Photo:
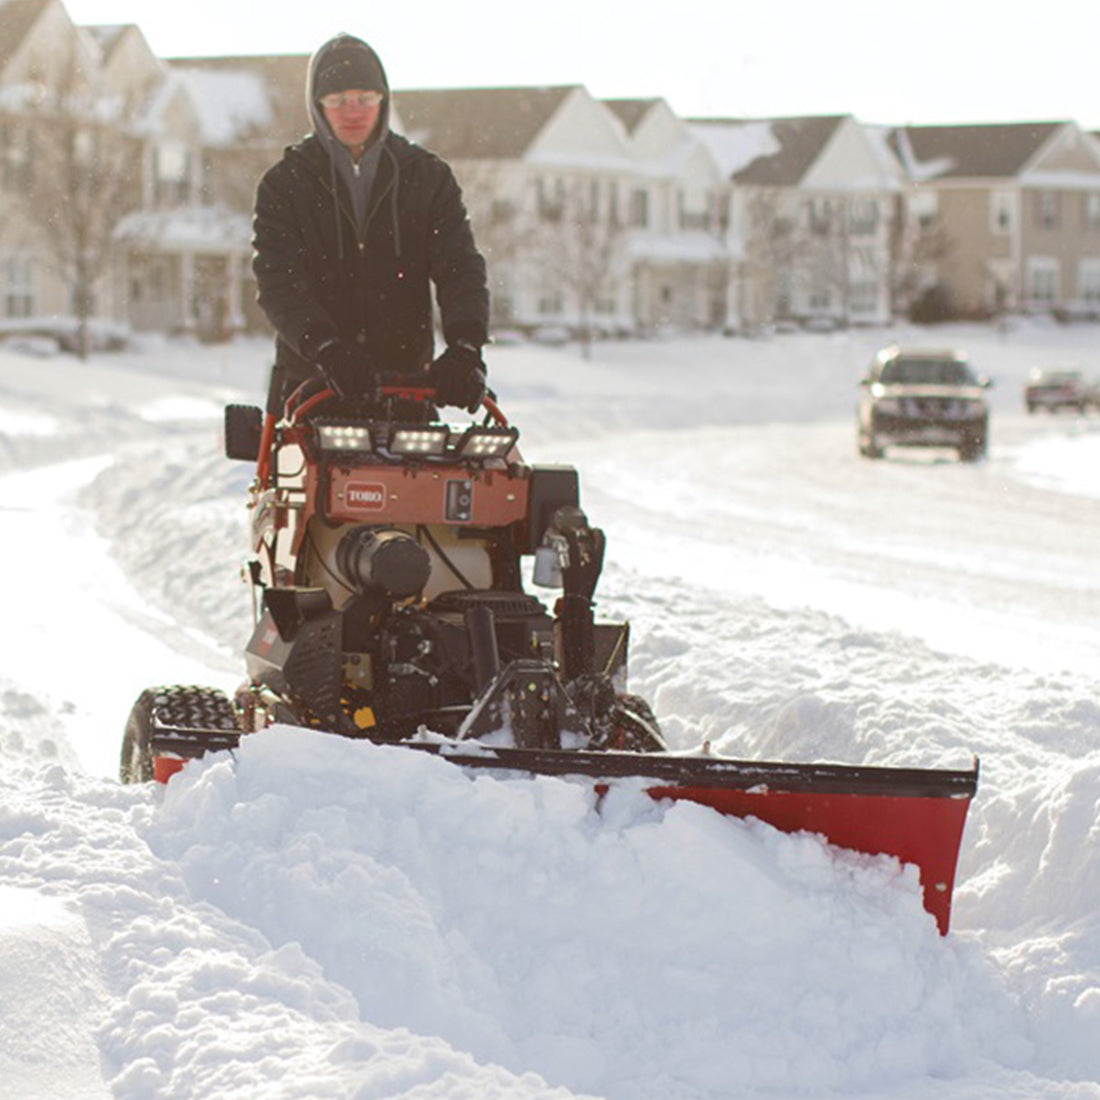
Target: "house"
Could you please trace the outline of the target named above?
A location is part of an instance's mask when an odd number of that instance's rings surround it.
[[[795,321],[817,325],[884,323],[891,315],[892,242],[903,181],[899,165],[873,131],[848,115],[770,119],[691,119],[690,124],[725,169],[731,188],[731,252],[740,256],[736,278],[739,313],[749,328],[778,321]]]
[[[527,330],[576,329],[586,333],[628,331],[635,325],[627,243],[631,231],[649,226],[654,202],[654,181],[640,171],[625,133],[615,116],[581,85],[427,90],[399,90],[394,93],[395,128],[451,163],[464,191],[474,231],[489,266],[494,328]]]
[[[119,242],[125,246],[131,320],[136,328],[192,332],[203,339],[222,339],[238,331],[264,331],[268,324],[258,307],[251,269],[251,210],[258,178],[279,156],[284,146],[301,137],[309,127],[302,90],[308,56],[289,55],[268,57],[178,58],[163,63],[162,81],[149,107],[148,131],[152,155],[145,174],[150,187],[141,208],[119,225]]]
[[[634,231],[630,241],[635,326],[644,332],[666,328],[718,330],[737,326],[736,303],[730,296],[729,185],[713,152],[662,98],[644,99],[613,99],[603,101],[624,127],[637,171],[650,182],[654,205],[649,224]]]
[[[0,319],[27,318],[39,313],[71,312],[72,283],[61,270],[63,258],[52,249],[47,226],[35,214],[41,200],[35,189],[36,176],[43,168],[43,135],[52,121],[51,90],[63,87],[80,92],[96,63],[97,47],[74,26],[60,0],[8,0],[0,5],[0,270]],[[51,144],[50,151],[61,148],[60,142]]]
[[[214,146],[199,97],[184,76],[172,72],[153,54],[139,29],[134,25],[74,26],[60,0],[8,0],[0,5],[0,257],[0,320],[60,317],[115,319],[138,329],[193,332],[215,339],[244,326],[251,292],[245,283],[251,236],[246,212],[205,201],[206,151]]]
[[[939,297],[938,309],[954,316],[987,316],[1007,310],[1068,315],[1100,316],[1100,146],[1072,121],[1050,121],[949,126],[910,126],[894,129],[890,141],[910,180],[907,204],[910,240],[937,234],[941,246],[924,250],[921,282],[925,295]]]

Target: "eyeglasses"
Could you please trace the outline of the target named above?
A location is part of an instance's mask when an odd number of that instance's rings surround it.
[[[361,92],[345,92],[333,93],[320,97],[319,101],[325,109],[336,110],[352,105],[361,109],[378,107],[384,99],[384,93],[377,91],[363,91]]]

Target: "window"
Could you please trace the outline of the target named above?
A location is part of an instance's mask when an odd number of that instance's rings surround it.
[[[696,229],[705,230],[710,228],[712,220],[711,215],[711,198],[708,192],[696,190],[692,191],[679,190],[677,194],[678,200],[678,215],[679,229]]]
[[[190,195],[191,152],[180,143],[166,142],[155,147],[153,157],[154,186],[157,202],[170,204],[187,201]]]
[[[832,218],[832,210],[831,203],[826,199],[814,199],[807,202],[807,210],[808,226],[811,233],[820,236],[829,235]]]
[[[850,207],[850,230],[853,235],[868,236],[872,235],[876,232],[879,222],[879,210],[878,203],[872,199],[854,199]]]
[[[647,191],[643,189],[637,189],[631,192],[629,200],[628,221],[630,226],[638,228],[646,227],[649,223],[649,196]]]
[[[590,181],[589,190],[587,217],[589,222],[594,223],[599,221],[600,204],[601,194],[600,182],[598,178],[594,178]]]
[[[1079,284],[1078,294],[1081,300],[1092,306],[1100,305],[1100,261],[1092,260],[1086,260],[1081,263],[1078,276]]]
[[[1059,275],[1058,262],[1052,258],[1034,257],[1028,260],[1027,269],[1027,295],[1030,306],[1042,308],[1052,306],[1057,302],[1059,291]]]
[[[565,190],[563,181],[559,178],[551,180],[540,178],[536,181],[538,217],[541,221],[550,222],[561,221],[564,211]]]
[[[10,318],[31,316],[34,312],[33,262],[28,256],[20,254],[11,254],[0,260],[0,284],[2,288],[4,316]]]
[[[1083,221],[1087,230],[1094,231],[1100,230],[1100,192],[1089,192],[1083,195],[1084,213]]]
[[[32,154],[31,133],[30,128],[17,126],[11,123],[5,123],[0,128],[0,147],[3,159],[0,163],[0,184],[5,190],[16,191],[26,191],[30,183]]]
[[[1057,229],[1059,222],[1059,196],[1056,192],[1048,191],[1042,191],[1037,193],[1035,197],[1036,223],[1040,228],[1050,230]]]
[[[1003,191],[996,191],[991,194],[991,223],[992,231],[997,234],[1007,234],[1012,232],[1015,224],[1015,198],[1012,193]]]

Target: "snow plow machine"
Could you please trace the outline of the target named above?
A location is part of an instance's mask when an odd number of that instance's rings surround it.
[[[135,702],[124,732],[120,772],[122,782],[166,781],[190,759],[236,747],[241,737],[279,722],[433,754],[469,771],[580,777],[602,790],[629,778],[656,799],[688,799],[732,816],[757,818],[785,832],[811,831],[843,849],[890,855],[919,868],[925,907],[946,935],[959,847],[979,768],[952,770],[738,760],[707,752],[670,753],[648,703],[626,690],[629,624],[595,621],[594,598],[606,541],[581,508],[577,471],[570,466],[526,464],[518,448],[518,435],[490,393],[468,424],[457,427],[438,416],[432,390],[384,386],[374,403],[357,407],[314,382],[301,387],[277,413],[242,404],[225,409],[226,456],[257,464],[248,500],[253,551],[244,571],[253,595],[254,629],[246,648],[246,678],[234,696],[210,687],[174,684],[149,688]],[[551,611],[525,589],[525,582],[558,591]]]

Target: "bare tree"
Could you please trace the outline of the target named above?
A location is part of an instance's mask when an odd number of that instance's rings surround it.
[[[543,277],[547,285],[565,300],[572,300],[577,307],[582,353],[586,358],[590,355],[595,315],[615,299],[623,277],[629,231],[610,196],[604,200],[596,180],[578,177],[567,181],[558,181],[552,192],[545,192],[539,197],[537,230],[534,235]]]
[[[933,271],[954,252],[955,244],[937,215],[927,215],[907,221],[900,213],[895,222],[896,230],[892,241],[894,278],[893,283],[894,309],[897,314],[908,314],[922,295],[933,288],[928,274]]]
[[[741,315],[752,323],[763,323],[788,314],[791,307],[789,299],[793,277],[801,252],[801,244],[795,220],[785,207],[780,194],[769,191],[757,191],[749,198],[746,208],[746,225],[741,283],[742,289]]]
[[[96,289],[110,268],[114,229],[123,215],[138,206],[140,199],[140,154],[135,132],[136,105],[119,98],[98,95],[74,59],[47,85],[44,81],[41,102],[37,105],[33,160],[33,179],[26,201],[25,215],[41,234],[50,264],[69,291],[72,310],[77,322],[77,349],[82,358],[90,349],[89,322],[96,310]]]
[[[515,304],[512,291],[518,270],[535,249],[537,219],[523,208],[522,202],[509,190],[497,163],[482,161],[458,161],[454,165],[478,245],[486,260],[491,293],[492,325],[506,326],[515,322]]]

